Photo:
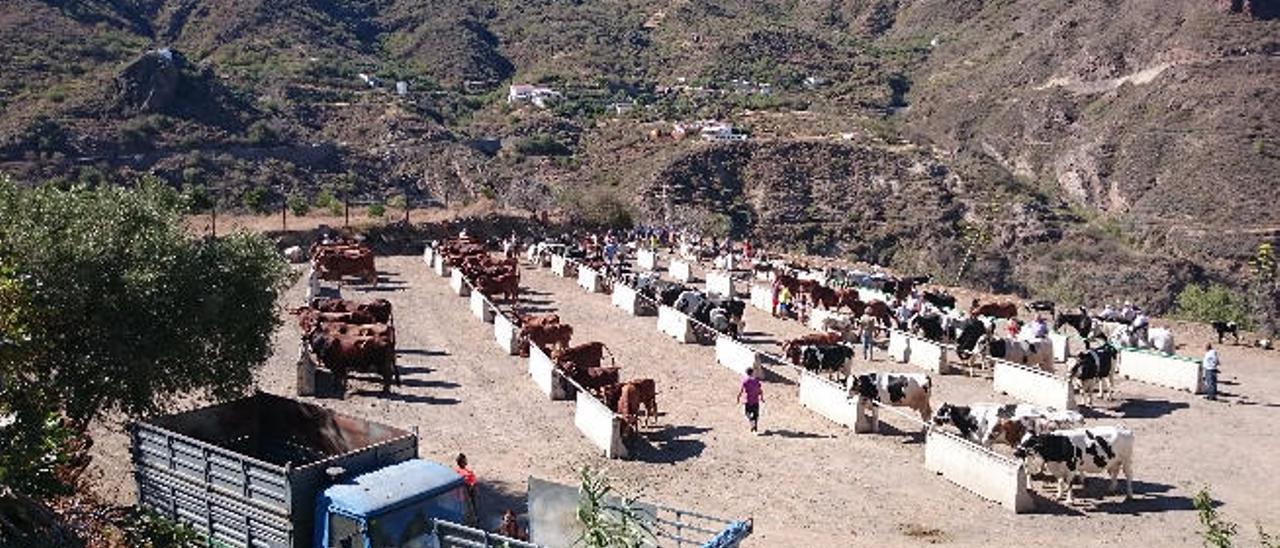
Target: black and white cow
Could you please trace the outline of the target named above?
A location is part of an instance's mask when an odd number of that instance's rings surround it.
[[[1085,307],[1080,306],[1078,312],[1070,313],[1063,313],[1057,316],[1054,322],[1054,330],[1060,330],[1064,326],[1071,326],[1076,330],[1080,337],[1087,339],[1091,336],[1093,321]]]
[[[845,374],[849,371],[854,352],[851,347],[840,344],[833,345],[815,345],[803,347],[801,351],[801,366],[810,371],[826,371],[833,375],[837,373]]]
[[[1210,323],[1217,334],[1219,344],[1222,343],[1226,334],[1232,335],[1236,344],[1239,344],[1239,328],[1237,323],[1233,321],[1227,322],[1215,321]]]
[[[918,334],[928,340],[936,342],[945,342],[946,334],[944,327],[943,316],[936,314],[920,314],[911,318],[908,323],[908,331]]]
[[[892,406],[910,408],[919,412],[922,421],[927,424],[933,416],[930,400],[931,390],[931,380],[928,375],[911,373],[872,373],[848,376],[846,387],[849,394],[860,396],[865,400],[878,402]]]
[[[976,403],[969,406],[960,406],[944,403],[937,411],[933,418],[933,424],[940,426],[949,424],[955,427],[963,437],[987,447],[996,441],[1005,441],[1004,438],[996,438],[993,433],[1002,420],[1023,422],[1044,415],[1045,410],[1029,404]],[[1016,444],[1022,437],[1018,436],[1010,445]]]
[[[1044,460],[1044,469],[1057,478],[1057,497],[1061,499],[1065,487],[1068,503],[1074,500],[1070,486],[1077,474],[1106,472],[1111,479],[1108,491],[1115,492],[1118,474],[1123,470],[1126,480],[1126,501],[1132,497],[1132,468],[1135,437],[1132,431],[1122,426],[1106,426],[1090,428],[1062,430],[1045,434],[1027,435],[1015,451],[1017,458],[1025,458],[1033,454]]]
[[[1098,397],[1103,398],[1107,400],[1113,399],[1114,393],[1114,378],[1116,371],[1116,357],[1118,353],[1117,349],[1109,343],[1105,343],[1100,347],[1091,349],[1077,354],[1075,364],[1071,367],[1069,376],[1077,386],[1079,392],[1087,398],[1086,405],[1092,405],[1094,388],[1097,388]]]
[[[1053,351],[1052,342],[1047,339],[1043,339],[1032,341],[985,336],[975,345],[979,349],[985,349],[985,353],[992,357],[1015,363],[1032,366],[1048,372],[1054,372]]]

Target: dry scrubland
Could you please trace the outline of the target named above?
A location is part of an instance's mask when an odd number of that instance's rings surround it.
[[[855,435],[799,407],[795,385],[782,379],[767,383],[760,436],[751,434],[734,400],[738,378],[714,362],[713,348],[678,344],[657,332],[653,317],[633,318],[612,307],[607,296],[585,294],[572,280],[553,277],[548,270],[523,269],[524,306],[554,312],[575,326],[575,341],[605,341],[629,377],[653,377],[659,385],[660,422],[632,462],[604,461],[572,425],[572,402],[547,402],[526,375],[524,360],[503,355],[493,342],[491,328],[471,316],[464,300],[450,295],[447,281],[432,274],[415,255],[379,258],[384,280],[376,290],[348,289],[345,297],[386,297],[395,304],[404,385],[383,396],[375,382],[356,381],[346,401],[322,400],[323,404],[345,413],[419,430],[423,457],[446,462],[459,451],[467,453],[483,482],[483,509],[494,526],[504,507],[520,507],[528,475],[570,483],[581,465],[604,466],[622,487],[655,502],[726,517],[754,516],[758,527],[749,546],[838,546],[877,543],[910,544],[1082,546],[1140,541],[1153,546],[1196,546],[1198,525],[1190,498],[1201,485],[1211,485],[1225,515],[1243,526],[1245,539],[1252,540],[1255,521],[1280,531],[1280,480],[1274,473],[1280,439],[1274,426],[1280,407],[1277,353],[1232,346],[1222,348],[1224,402],[1206,402],[1187,394],[1132,382],[1119,382],[1117,399],[1088,413],[1090,424],[1124,423],[1137,433],[1135,500],[1099,496],[1104,483],[1095,479],[1073,507],[1040,500],[1043,513],[1015,516],[923,470],[923,449],[910,424],[889,415],[885,435]],[[125,437],[120,423],[97,427],[94,471],[98,493],[123,504],[134,501]],[[299,329],[288,319],[277,335],[277,353],[259,376],[261,390],[292,396]],[[991,392],[988,380],[958,376],[935,377],[934,403],[1008,400]],[[748,309],[748,338],[763,349],[775,341],[807,332],[803,326]],[[1207,339],[1206,329],[1177,326],[1184,353],[1190,353]],[[856,363],[857,370],[911,370],[878,361]],[[286,306],[301,301],[305,288],[301,282],[289,291]],[[1037,492],[1052,492],[1037,481]]]

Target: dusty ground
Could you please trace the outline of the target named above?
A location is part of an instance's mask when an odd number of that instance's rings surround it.
[[[714,362],[713,347],[680,345],[657,332],[654,317],[631,318],[611,306],[606,295],[586,295],[572,280],[556,278],[546,270],[524,269],[525,305],[555,312],[575,327],[575,342],[604,341],[615,354],[626,378],[651,377],[658,382],[661,419],[633,461],[605,461],[572,424],[572,402],[548,402],[527,377],[523,359],[505,356],[493,342],[491,327],[471,317],[464,300],[450,295],[447,280],[433,275],[415,255],[378,259],[387,281],[374,292],[348,290],[346,297],[385,297],[395,302],[405,386],[384,397],[373,382],[353,382],[354,396],[320,402],[339,411],[420,431],[422,457],[447,462],[458,452],[467,452],[485,487],[481,505],[491,521],[507,506],[519,509],[529,475],[572,484],[581,465],[604,466],[623,488],[653,502],[729,518],[755,516],[757,531],[749,546],[843,546],[875,543],[912,544],[1082,546],[1141,542],[1152,545],[1198,546],[1196,515],[1189,499],[1201,485],[1211,485],[1227,517],[1242,524],[1242,537],[1252,543],[1255,522],[1280,532],[1280,480],[1274,473],[1280,438],[1274,425],[1280,414],[1280,355],[1241,347],[1222,348],[1224,402],[1207,402],[1179,392],[1132,382],[1119,382],[1117,402],[1089,413],[1091,424],[1124,423],[1137,433],[1135,501],[1101,496],[1099,480],[1070,507],[1043,501],[1044,513],[1016,516],[922,469],[923,449],[911,424],[891,416],[884,420],[908,432],[857,436],[798,406],[796,385],[782,379],[767,383],[760,435],[751,434],[734,398],[739,378]],[[118,425],[99,428],[95,466],[102,495],[121,502],[133,501],[125,437]],[[287,322],[277,336],[278,353],[261,373],[260,389],[292,396],[298,328]],[[935,377],[935,402],[1003,401],[983,378]],[[746,329],[754,344],[777,351],[772,342],[809,330],[749,308]],[[858,370],[913,370],[879,361],[857,364]],[[1203,344],[1203,329],[1183,337],[1185,344]],[[302,301],[302,284],[290,290],[289,301]]]

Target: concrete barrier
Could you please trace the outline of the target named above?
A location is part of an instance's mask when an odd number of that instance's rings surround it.
[[[641,249],[636,252],[637,265],[642,269],[647,270],[657,270],[657,253],[650,250]]]
[[[494,327],[494,337],[497,345],[510,355],[518,355],[518,338],[519,330],[510,319],[501,314],[496,314],[493,321]]]
[[[1070,355],[1070,339],[1067,335],[1056,333],[1050,333],[1049,338],[1052,344],[1053,348],[1052,352],[1054,361],[1060,363],[1065,363]]]
[[[1023,463],[998,454],[948,432],[931,428],[926,438],[925,455],[925,469],[940,474],[948,480],[982,498],[995,502],[1016,513],[1028,512],[1034,509],[1034,500],[1027,489],[1027,481]]]
[[[640,316],[651,315],[654,313],[652,304],[644,300],[635,289],[620,283],[615,283],[611,297],[612,304],[633,316]]]
[[[687,316],[673,308],[659,305],[657,330],[674,338],[681,343],[694,343],[697,339],[693,329],[693,325],[691,321]]]
[[[804,370],[800,376],[799,397],[801,405],[832,421],[852,429],[857,433],[876,432],[878,425],[876,410],[873,405],[863,405],[859,397],[850,397],[844,387]]]
[[[528,363],[528,371],[536,386],[552,400],[564,400],[569,398],[552,360],[536,345],[530,343]]]
[[[424,247],[423,259],[424,263],[429,266],[433,264],[434,253],[434,249],[429,245]]]
[[[627,450],[623,441],[624,424],[622,419],[600,401],[590,394],[584,391],[577,391],[574,419],[575,426],[597,447],[602,450],[606,458],[613,459],[622,459],[627,457]]]
[[[674,259],[670,262],[669,269],[672,279],[683,283],[687,283],[691,282],[693,278],[691,268],[688,262],[680,259]]]
[[[446,277],[450,275],[450,269],[445,263],[443,257],[437,254],[433,258],[432,267],[436,274],[442,277]]]
[[[1036,405],[1061,409],[1074,409],[1076,406],[1072,389],[1069,379],[1057,376],[1034,367],[1030,367],[994,358],[993,389],[1022,401]]]
[[[488,323],[494,323],[495,309],[491,302],[479,291],[472,291],[470,295],[470,307],[472,314],[483,322]]]
[[[946,347],[935,342],[898,330],[891,330],[888,351],[891,358],[898,363],[909,363],[934,373],[941,374],[948,374],[952,370],[947,357],[948,353]]]
[[[733,281],[730,273],[719,271],[710,271],[706,273],[706,289],[708,294],[730,298],[734,297]]]
[[[560,277],[567,277],[568,267],[568,262],[565,257],[556,255],[551,256],[551,269],[552,273]]]
[[[753,284],[750,290],[750,304],[756,308],[772,314],[772,288],[769,286],[764,286]]]
[[[1191,358],[1173,355],[1166,355],[1148,350],[1128,348],[1122,348],[1120,352],[1118,374],[1124,378],[1155,385],[1199,394],[1204,392],[1202,363]]]
[[[763,366],[763,361],[759,353],[747,346],[726,336],[717,336],[715,346],[716,362],[741,375],[751,375],[761,379],[765,377]]]
[[[589,293],[600,293],[604,291],[603,277],[598,271],[579,265],[578,270],[577,279],[578,285]]]
[[[470,293],[470,285],[463,277],[462,272],[458,270],[453,270],[450,275],[450,286],[456,294],[461,297],[467,297]]]

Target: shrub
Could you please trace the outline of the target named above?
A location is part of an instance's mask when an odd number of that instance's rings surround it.
[[[368,209],[368,215],[372,218],[381,218],[385,216],[386,210],[386,206],[381,203],[375,203],[370,205]]]
[[[207,188],[201,184],[196,184],[188,183],[183,185],[182,190],[182,196],[186,203],[189,212],[194,213],[208,210],[212,208],[214,204],[213,200]]]
[[[1203,322],[1221,321],[1226,322],[1235,322],[1249,329],[1251,323],[1244,304],[1239,300],[1231,289],[1221,284],[1213,284],[1207,287],[1188,285],[1177,295],[1174,317],[1185,320]]]
[[[553,156],[566,155],[571,153],[569,148],[552,137],[544,135],[539,135],[520,140],[516,144],[516,149],[519,153],[530,156]]]
[[[310,210],[310,205],[305,197],[295,195],[290,197],[287,201],[287,206],[291,212],[296,216],[305,216]]]
[[[244,193],[242,200],[243,205],[248,209],[256,213],[266,213],[268,189],[263,186],[258,186]]]
[[[407,197],[403,194],[396,194],[387,199],[387,206],[393,209],[403,211],[409,208]]]

